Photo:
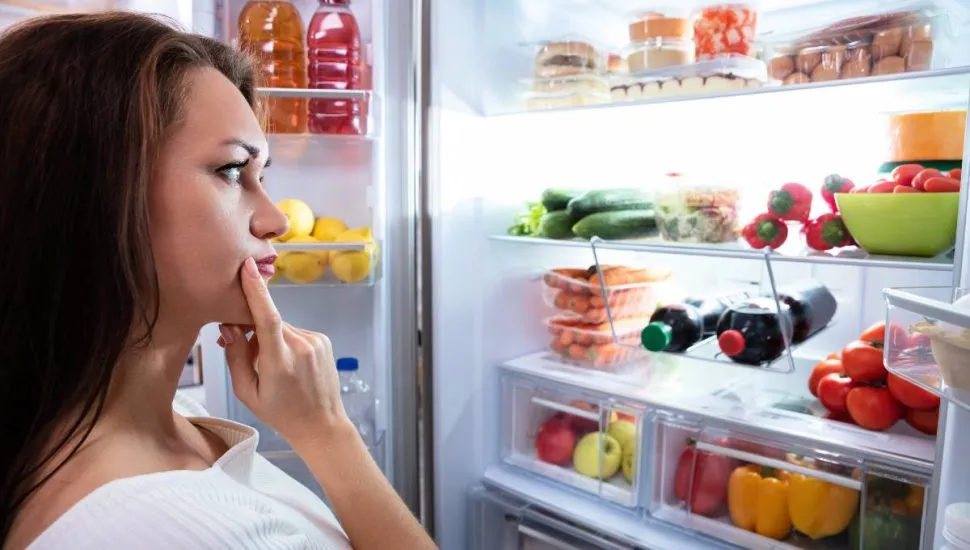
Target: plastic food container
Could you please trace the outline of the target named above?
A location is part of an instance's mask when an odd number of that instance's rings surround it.
[[[924,321],[913,326],[912,330],[929,338],[932,352],[946,386],[962,390],[970,390],[970,369],[964,367],[970,364],[970,333],[958,327],[949,327]]]
[[[550,350],[568,363],[595,369],[603,369],[616,366],[642,357],[637,348],[639,340],[639,332],[649,320],[648,316],[622,320],[615,323],[616,341],[609,323],[595,324],[586,323],[579,319],[571,317],[555,317],[544,320],[549,332],[553,337],[549,345]]]
[[[537,49],[533,64],[533,74],[536,79],[551,79],[577,75],[600,74],[605,73],[607,66],[607,58],[594,44],[579,37],[568,36],[558,40],[551,40],[537,44]]]
[[[964,131],[966,127],[967,110],[951,110],[949,111],[933,111],[909,113],[900,113],[889,116],[887,123],[887,160],[892,163],[909,162],[921,163],[928,161],[961,161],[964,149]]]
[[[692,41],[686,40],[674,40],[656,39],[651,41],[634,43],[629,45],[626,50],[626,57],[630,72],[637,73],[647,70],[663,68],[690,64],[694,62],[694,46]]]
[[[711,59],[727,55],[753,55],[754,50],[753,46],[757,30],[758,12],[750,3],[726,3],[707,6],[700,9],[694,14],[693,33],[696,50],[696,58],[700,60]]]
[[[685,187],[659,195],[657,202],[657,224],[663,238],[670,241],[696,243],[717,243],[734,242],[738,238],[741,225],[738,211],[739,193],[737,189],[726,187],[697,185]]]
[[[612,78],[610,84],[610,91],[613,101],[633,101],[689,95],[701,95],[727,93],[742,90],[762,87],[767,80],[766,66],[762,61],[748,57],[734,56],[640,72]]]
[[[574,76],[546,79],[536,79],[531,81],[529,90],[523,93],[523,99],[527,110],[537,110],[562,108],[607,103],[611,98],[608,82],[602,77],[595,75],[578,75]]]
[[[565,314],[589,324],[609,323],[611,315],[614,320],[635,317],[649,317],[656,308],[659,285],[670,277],[670,271],[632,268],[621,266],[604,266],[606,289],[605,296],[596,269],[574,269],[566,268],[547,271],[544,277],[545,288],[544,295],[547,304]]]
[[[680,6],[664,6],[636,12],[630,16],[629,31],[629,38],[631,42],[641,42],[655,39],[690,40],[693,34],[693,30],[690,19],[690,14],[686,7]]]
[[[845,19],[810,32],[769,37],[764,43],[765,56],[769,61],[769,76],[785,85],[887,75],[934,69],[935,40],[933,31],[940,17],[915,9],[910,9]]]

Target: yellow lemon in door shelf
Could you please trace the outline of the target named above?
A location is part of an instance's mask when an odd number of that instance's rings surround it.
[[[315,222],[312,231],[312,236],[317,239],[324,242],[331,242],[335,241],[337,237],[349,229],[344,222],[336,218],[320,217]]]
[[[313,230],[315,219],[312,209],[304,202],[298,199],[285,199],[276,204],[277,208],[282,211],[289,221],[289,230],[283,235],[276,239],[281,242],[288,242],[298,236],[309,236]]]
[[[377,247],[374,242],[370,227],[361,227],[347,230],[336,237],[334,242],[348,242],[369,243],[361,250],[332,251],[331,260],[331,270],[338,279],[346,283],[359,283],[365,280],[370,274],[373,268],[373,264],[377,255]]]
[[[328,264],[329,251],[282,251],[274,264],[276,269],[292,282],[299,284],[307,284],[315,281],[324,275]],[[287,243],[311,243],[320,241],[312,237],[304,236],[299,236],[291,238]]]

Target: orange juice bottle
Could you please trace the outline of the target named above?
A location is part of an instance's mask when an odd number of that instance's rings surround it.
[[[276,0],[251,0],[243,7],[239,19],[239,44],[241,49],[256,56],[263,78],[262,86],[280,88],[307,88],[306,58],[304,42],[304,29],[301,16],[296,7],[288,1]],[[272,133],[305,133],[307,126],[307,100],[303,98],[284,98],[270,97],[267,103],[268,131]]]

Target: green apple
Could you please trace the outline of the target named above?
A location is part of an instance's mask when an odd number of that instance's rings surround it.
[[[573,464],[577,472],[588,477],[596,479],[607,479],[616,474],[620,466],[622,449],[618,441],[604,432],[593,432],[582,437],[574,450],[573,459]]]
[[[628,448],[633,449],[636,445],[636,428],[635,424],[627,420],[614,420],[609,424],[607,433],[619,443],[624,452]]]
[[[624,447],[622,454],[621,463],[622,472],[627,481],[632,485],[636,466],[635,448],[634,446]]]

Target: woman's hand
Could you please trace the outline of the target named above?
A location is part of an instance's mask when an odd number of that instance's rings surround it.
[[[322,334],[297,328],[283,322],[253,259],[249,258],[244,263],[241,275],[242,286],[254,323],[252,337],[246,338],[247,328],[236,325],[220,325],[221,343],[225,349],[234,393],[258,418],[281,434],[295,450],[331,433],[342,432],[350,423],[341,401],[339,379],[329,338]]]

